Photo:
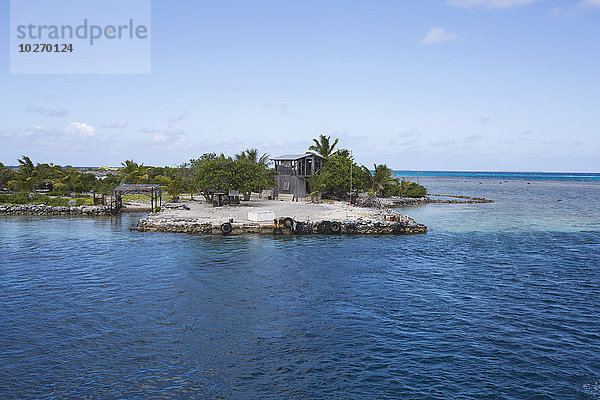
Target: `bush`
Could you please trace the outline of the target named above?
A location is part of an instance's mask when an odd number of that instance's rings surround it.
[[[10,194],[0,194],[0,203],[15,204],[42,204],[50,206],[68,206],[69,200],[75,200],[76,206],[87,205],[91,205],[92,201],[90,196],[83,196],[75,199],[60,197],[50,197],[46,195],[36,194],[31,194],[23,192],[22,193]]]
[[[49,198],[45,204],[51,206],[68,206],[69,198],[55,197],[57,198]]]
[[[423,197],[427,194],[427,190],[425,187],[414,182],[410,182],[403,180],[401,184],[402,194],[403,197],[408,197],[412,198]]]
[[[352,186],[353,190],[364,190],[367,188],[368,176],[363,168],[352,161],[348,156],[341,154],[337,154],[330,157],[325,163],[321,171],[328,174],[325,185],[323,196],[327,198],[347,198],[350,187],[350,172],[352,164]]]
[[[19,192],[21,193],[9,194],[0,194],[0,203],[21,204],[28,204],[30,200],[29,195],[30,194],[23,192]]]

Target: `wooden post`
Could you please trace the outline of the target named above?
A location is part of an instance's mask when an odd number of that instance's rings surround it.
[[[352,204],[352,169],[353,165],[352,152],[350,152],[350,159],[351,163],[350,168],[350,195],[349,204]]]

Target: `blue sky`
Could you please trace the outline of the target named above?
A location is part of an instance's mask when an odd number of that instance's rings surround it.
[[[152,1],[152,73],[144,75],[10,75],[8,33],[0,37],[0,89],[0,162],[13,165],[21,155],[30,155],[34,161],[78,165],[114,165],[131,158],[149,165],[176,165],[211,151],[231,154],[252,146],[272,155],[306,151],[313,137],[324,134],[340,138],[340,146],[353,149],[356,160],[364,164],[385,163],[396,169],[431,170],[600,171],[600,0],[551,1],[547,0],[298,1]],[[0,10],[3,27],[9,25],[9,3],[3,0]]]

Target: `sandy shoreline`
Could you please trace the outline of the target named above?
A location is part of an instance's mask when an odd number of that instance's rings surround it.
[[[250,233],[279,234],[294,233],[372,233],[383,234],[387,233],[408,234],[426,232],[426,227],[392,209],[380,209],[360,207],[338,201],[315,204],[308,202],[290,202],[260,199],[252,199],[239,205],[215,207],[201,200],[195,201],[184,201],[177,203],[164,203],[160,212],[150,214],[139,222],[137,230],[213,234],[223,234],[222,225],[232,220],[232,234]],[[272,212],[276,219],[282,220],[276,223],[271,219],[263,221],[253,221],[248,219],[248,212]],[[286,227],[280,231],[275,229],[283,226],[281,222],[285,218],[290,218],[303,227],[294,232],[293,226]],[[340,232],[330,232],[329,228],[325,231],[319,224],[337,222],[340,226]]]

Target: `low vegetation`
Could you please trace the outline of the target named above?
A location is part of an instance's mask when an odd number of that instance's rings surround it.
[[[47,196],[49,195],[20,192],[20,193],[10,194],[0,194],[0,204],[26,205],[36,205],[40,204],[51,206],[68,206],[72,201],[71,205],[79,206],[84,205],[92,205],[92,199],[88,196],[80,196],[75,198],[53,197]]]
[[[178,167],[155,167],[137,163],[133,160],[125,160],[118,169],[102,168],[86,170],[60,165],[42,163],[34,164],[30,158],[25,156],[18,160],[19,164],[16,169],[6,167],[0,162],[0,190],[11,194],[0,194],[0,203],[65,205],[74,198],[77,204],[92,204],[92,199],[79,194],[93,192],[107,195],[118,184],[161,184],[164,196],[175,201],[187,193],[192,200],[194,195],[200,192],[207,201],[212,201],[214,193],[238,191],[242,200],[249,200],[250,194],[276,186],[276,173],[271,164],[268,153],[260,155],[256,149],[247,149],[233,156],[227,156],[223,154],[207,153]],[[335,199],[347,198],[351,189],[354,193],[365,192],[372,196],[388,196],[421,197],[427,194],[426,188],[403,178],[399,179],[387,165],[374,165],[373,171],[355,162],[350,151],[346,149],[336,149],[338,139],[332,140],[330,136],[320,135],[306,151],[322,156],[325,161],[319,173],[306,179],[309,192],[315,202],[322,198]]]

